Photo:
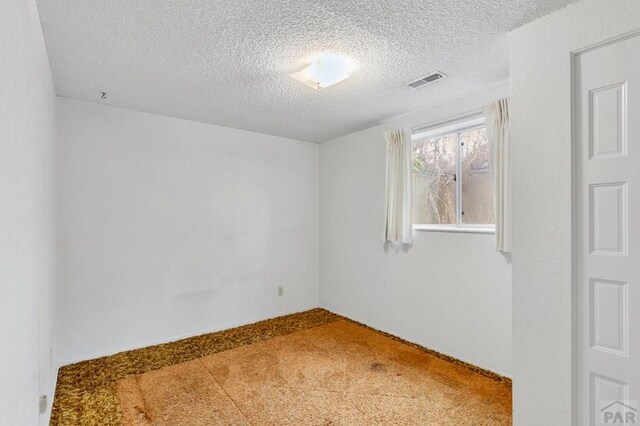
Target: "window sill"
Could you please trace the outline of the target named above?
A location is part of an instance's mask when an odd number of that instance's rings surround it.
[[[417,231],[440,232],[463,233],[486,234],[495,234],[495,227],[482,227],[462,226],[432,225],[413,225],[413,230]]]

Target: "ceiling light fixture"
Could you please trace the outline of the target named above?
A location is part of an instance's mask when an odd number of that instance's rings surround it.
[[[320,90],[335,84],[349,77],[353,69],[353,63],[351,59],[343,55],[334,53],[324,53],[314,56],[306,67],[299,71],[289,75],[293,78],[317,90]]]

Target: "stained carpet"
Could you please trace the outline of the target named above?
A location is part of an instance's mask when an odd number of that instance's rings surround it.
[[[491,425],[511,423],[511,389],[509,381],[376,331],[320,309],[171,343],[123,353],[65,367],[60,370],[51,424],[65,425],[122,424],[126,425],[323,424],[420,424]]]
[[[342,320],[327,324],[124,379],[117,383],[117,392],[123,414],[123,423],[128,426],[159,425],[374,425],[509,424],[511,419],[511,390],[503,384],[348,321]]]

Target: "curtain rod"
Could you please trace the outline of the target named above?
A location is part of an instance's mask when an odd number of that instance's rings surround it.
[[[473,110],[459,115],[425,125],[415,127],[411,127],[411,133],[414,134],[422,132],[447,125],[473,118],[483,114],[483,109],[479,109]]]

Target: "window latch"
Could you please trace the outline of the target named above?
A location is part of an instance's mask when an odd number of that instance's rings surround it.
[[[457,176],[454,172],[453,177],[453,181],[456,182],[457,180]]]

